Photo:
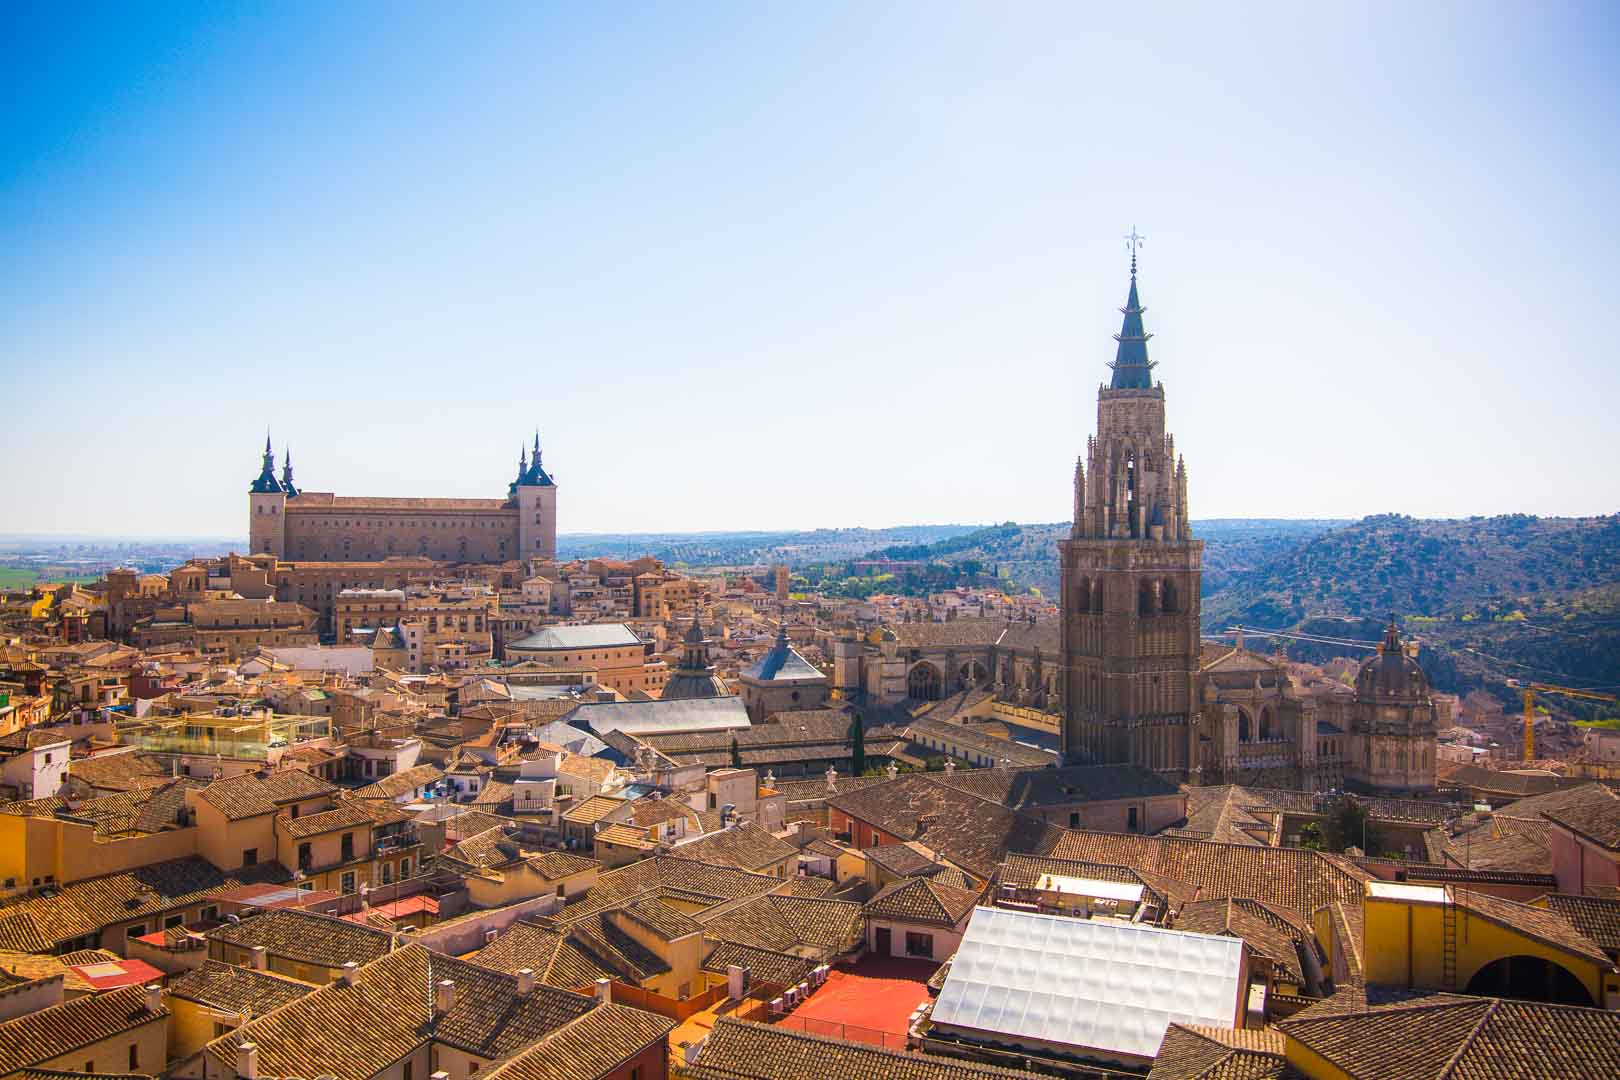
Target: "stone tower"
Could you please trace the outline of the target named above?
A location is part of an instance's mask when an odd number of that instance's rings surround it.
[[[285,509],[289,490],[276,478],[274,457],[270,437],[267,433],[261,472],[250,487],[250,552],[256,554],[268,553],[279,557],[285,557]],[[286,479],[291,480],[290,459]]]
[[[532,459],[514,484],[514,493],[518,504],[519,558],[554,560],[556,552],[556,485],[542,465],[538,430],[535,435]]]
[[[1136,256],[1133,248],[1129,291],[1110,382],[1099,389],[1096,435],[1088,441],[1086,456],[1076,462],[1071,538],[1060,542],[1064,721],[1061,746],[1068,762],[1129,763],[1184,776],[1198,763],[1196,679],[1201,655],[1199,624],[1202,544],[1192,538],[1188,521],[1187,471],[1165,429],[1165,390],[1153,379],[1138,293]]]

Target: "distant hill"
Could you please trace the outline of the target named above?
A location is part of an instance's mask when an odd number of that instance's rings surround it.
[[[1438,689],[1461,692],[1482,688],[1508,704],[1514,697],[1505,680],[1515,678],[1585,686],[1620,684],[1620,517],[1543,518],[1521,515],[1455,520],[1425,520],[1391,515],[1364,518],[1281,552],[1263,564],[1232,575],[1224,588],[1212,590],[1207,575],[1202,611],[1207,632],[1235,624],[1362,640],[1374,639],[1391,615],[1423,643],[1423,665]],[[1355,652],[1344,647],[1293,642],[1288,654],[1312,662]],[[1568,703],[1562,707],[1573,715],[1614,714],[1616,710]]]
[[[731,565],[766,565],[784,563],[794,567],[820,561],[858,558],[877,548],[899,544],[927,544],[974,531],[978,525],[922,525],[885,528],[830,528],[805,531],[749,531],[698,533],[561,534],[558,538],[558,559],[565,560],[592,558],[630,559],[649,554],[668,563],[697,567]]]
[[[991,567],[1017,586],[1038,588],[1044,595],[1055,597],[1060,584],[1056,542],[1068,536],[1069,522],[1020,525],[1007,523],[956,535],[927,545],[895,545],[870,553],[867,558],[897,560],[922,560],[955,563],[971,562]],[[1346,523],[1332,520],[1244,519],[1212,519],[1193,522],[1194,535],[1204,542],[1204,596],[1219,591],[1306,542]]]
[[[1523,515],[1459,520],[1422,520],[1390,515],[1366,518],[1322,534],[1234,577],[1218,590],[1206,587],[1203,611],[1206,626],[1223,626],[1233,622],[1275,627],[1318,615],[1385,617],[1390,614],[1431,617],[1460,616],[1484,607],[1521,606],[1542,597],[1556,597],[1597,586],[1620,584],[1620,518],[1537,518]]]

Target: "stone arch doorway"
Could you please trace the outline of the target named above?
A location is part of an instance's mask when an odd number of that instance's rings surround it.
[[[1538,956],[1514,955],[1495,960],[1480,968],[1468,982],[1467,994],[1591,1007],[1595,1005],[1588,990],[1575,975],[1561,965]]]
[[[936,701],[942,699],[944,682],[943,675],[935,665],[927,661],[922,661],[913,666],[907,676],[907,691],[910,698],[922,701]]]
[[[986,684],[989,679],[989,673],[983,664],[977,660],[970,660],[961,665],[959,673],[963,685],[969,687],[977,687]]]
[[[1251,741],[1252,732],[1249,714],[1239,706],[1236,710],[1238,721],[1238,742],[1247,743]]]

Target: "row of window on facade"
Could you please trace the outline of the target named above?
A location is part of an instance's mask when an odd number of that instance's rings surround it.
[[[1182,600],[1175,582],[1171,578],[1143,580],[1139,583],[1137,609],[1139,615],[1167,614],[1180,612]],[[1081,613],[1104,611],[1103,583],[1101,578],[1093,580],[1088,577],[1083,577],[1071,588],[1070,601],[1070,610]]]

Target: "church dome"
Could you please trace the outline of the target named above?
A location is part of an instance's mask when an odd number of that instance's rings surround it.
[[[1425,674],[1415,659],[1408,655],[1392,620],[1376,654],[1361,665],[1356,678],[1356,692],[1358,697],[1365,699],[1423,701],[1429,697],[1429,688]]]

